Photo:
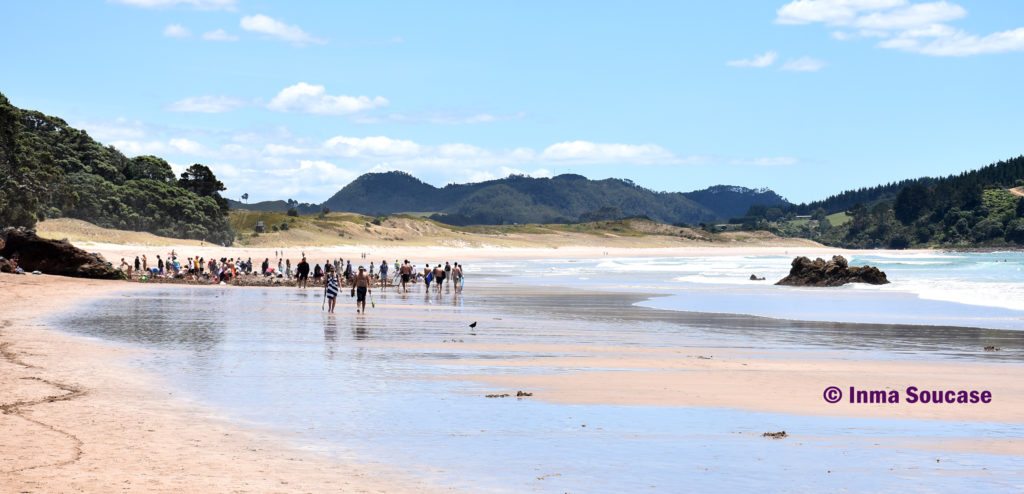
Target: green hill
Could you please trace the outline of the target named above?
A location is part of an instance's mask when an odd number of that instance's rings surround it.
[[[844,192],[821,201],[795,206],[785,216],[770,218],[767,211],[753,209],[751,214],[742,220],[749,229],[767,229],[783,235],[799,235],[828,244],[852,248],[959,247],[1012,247],[1024,245],[1024,200],[1009,189],[1024,185],[1024,155],[958,174],[941,177],[925,177]],[[811,219],[802,223],[794,219],[805,214]],[[837,214],[846,212],[840,225]],[[828,212],[833,215],[823,220]]]
[[[227,220],[228,203],[218,193],[225,189],[209,169],[202,165],[193,165],[177,179],[166,161],[152,156],[127,157],[112,146],[105,146],[94,140],[84,131],[70,127],[63,119],[13,106],[4,95],[0,94],[0,226],[32,226],[41,218],[65,217],[82,219],[104,227],[149,232],[170,237],[200,239],[220,243],[229,243],[234,239]]]
[[[790,205],[772,191],[723,186],[690,193],[655,192],[623,179],[590,180],[580,175],[566,174],[550,178],[537,178],[515,175],[501,179],[469,184],[452,184],[439,188],[423,182],[404,172],[368,173],[349,184],[324,203],[331,210],[356,212],[369,215],[383,215],[411,211],[436,211],[432,219],[454,225],[532,223],[564,223],[611,220],[633,217],[645,217],[668,224],[695,224],[728,218],[736,211],[745,211],[750,205],[760,203]]]

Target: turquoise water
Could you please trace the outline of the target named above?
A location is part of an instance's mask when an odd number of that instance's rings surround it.
[[[1024,426],[1015,424],[833,418],[701,408],[553,404],[533,399],[488,399],[482,395],[516,389],[495,389],[458,378],[465,373],[564,372],[572,369],[457,365],[458,360],[507,360],[573,356],[569,350],[538,353],[476,349],[492,344],[538,343],[674,347],[711,344],[747,349],[816,349],[818,358],[850,358],[850,352],[861,358],[979,359],[994,362],[1024,360],[1024,331],[801,322],[656,310],[635,306],[687,295],[731,308],[723,293],[736,293],[742,271],[759,266],[767,277],[784,262],[754,257],[730,274],[720,274],[732,261],[712,258],[705,261],[669,259],[494,263],[471,267],[465,294],[376,294],[377,309],[358,317],[343,297],[336,316],[321,313],[319,292],[286,289],[174,288],[102,300],[59,321],[68,330],[114,342],[151,349],[135,363],[165,378],[176,394],[195,399],[240,422],[273,429],[298,447],[400,467],[406,473],[472,492],[963,492],[967,491],[1018,492],[1024,488],[1020,457],[946,451],[945,441],[1024,440]],[[904,303],[979,308],[980,319],[991,308],[924,299],[911,291],[843,289],[826,293],[843,300],[904,298]],[[747,297],[775,293],[800,298],[802,292],[760,285]],[[918,279],[933,277],[922,264],[891,265],[890,272],[919,270]],[[785,429],[791,436],[783,440],[764,439],[760,433]],[[688,276],[731,278],[713,283],[674,279]],[[980,352],[978,347],[996,341],[1004,352]],[[565,288],[582,286],[604,290],[590,295]]]

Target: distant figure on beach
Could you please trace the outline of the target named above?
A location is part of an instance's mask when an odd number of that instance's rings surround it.
[[[158,262],[157,265],[158,271],[161,276],[164,274],[164,263],[160,255],[157,255]]]
[[[261,274],[265,276],[268,272],[270,264],[269,262],[269,258],[265,258],[261,265]]]
[[[386,260],[382,260],[379,269],[379,273],[381,284],[381,288],[383,289],[387,288],[388,282],[388,265]]]
[[[314,267],[313,276],[313,282],[318,285],[320,283],[323,276],[323,271],[320,265],[316,264]]]
[[[366,309],[366,300],[367,294],[370,290],[371,281],[369,276],[366,272],[364,268],[360,266],[357,273],[354,278],[353,283],[353,290],[356,296],[357,313],[365,313]]]
[[[351,260],[347,261],[346,260],[346,265],[344,273],[345,279],[350,283],[351,283],[353,276],[353,270],[351,264]]]
[[[297,268],[296,272],[298,280],[298,287],[304,290],[307,286],[309,273],[310,269],[305,257],[302,257],[301,261],[297,264]]]
[[[399,271],[401,276],[401,287],[404,292],[407,292],[407,285],[410,279],[412,272],[412,268],[408,260],[405,260],[404,264],[401,266]]]
[[[325,297],[328,302],[328,313],[334,313],[336,303],[336,299],[339,291],[339,281],[336,270],[328,264],[328,267],[325,286]]]

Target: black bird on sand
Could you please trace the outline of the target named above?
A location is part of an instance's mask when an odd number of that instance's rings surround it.
[[[471,328],[475,328],[477,326],[477,322],[475,321],[468,326]]]

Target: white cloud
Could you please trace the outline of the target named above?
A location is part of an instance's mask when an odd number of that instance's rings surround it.
[[[414,141],[395,139],[383,136],[360,137],[337,136],[327,140],[324,144],[324,148],[332,154],[348,157],[377,157],[410,156],[419,154],[423,148]]]
[[[816,72],[822,69],[826,65],[823,61],[808,57],[801,57],[796,59],[790,60],[783,64],[782,70],[801,72]]]
[[[218,29],[206,32],[202,35],[202,39],[209,41],[230,42],[238,41],[239,37],[226,32],[224,29]]]
[[[240,24],[241,28],[247,31],[258,33],[293,43],[297,45],[316,44],[322,44],[327,41],[313,36],[303,30],[299,27],[294,25],[289,25],[268,16],[260,14],[261,15],[246,16],[242,17]]]
[[[194,155],[199,155],[205,153],[205,148],[200,144],[198,142],[183,138],[174,138],[169,140],[170,147],[182,153]]]
[[[146,132],[142,123],[137,121],[133,122],[123,118],[119,118],[111,123],[83,122],[74,122],[73,126],[77,128],[81,128],[87,131],[91,137],[99,141],[104,142],[119,140],[137,140],[142,139],[146,136]]]
[[[513,114],[501,115],[486,113],[464,114],[445,113],[409,114],[392,113],[380,116],[359,116],[353,119],[354,122],[364,124],[394,123],[417,124],[458,125],[467,125],[482,124],[521,119],[525,117],[525,112],[518,112]]]
[[[164,28],[163,33],[164,37],[177,38],[186,38],[191,36],[191,32],[183,26],[178,24],[170,24]]]
[[[241,107],[245,105],[244,101],[233,98],[218,96],[200,96],[185,98],[175,102],[168,106],[168,111],[179,112],[202,113],[221,113],[230,111]]]
[[[155,140],[148,141],[132,140],[117,140],[108,143],[128,156],[131,157],[142,155],[158,155],[167,151],[168,147],[164,142]]]
[[[587,163],[657,164],[676,163],[683,161],[664,148],[651,144],[636,145],[612,143],[596,143],[588,141],[576,140],[556,143],[549,146],[542,151],[540,159],[544,161],[569,161]]]
[[[853,24],[857,27],[872,30],[889,30],[910,29],[953,20],[966,16],[967,12],[963,7],[943,1],[938,2],[914,4],[907,7],[883,12],[875,12],[857,18]]]
[[[901,6],[906,4],[906,0],[795,0],[784,5],[777,10],[776,22],[782,24],[798,24],[821,23],[840,25],[848,24],[863,12],[887,9]]]
[[[946,30],[935,30],[930,33],[921,31],[901,33],[898,37],[881,42],[878,46],[934,56],[964,56],[1024,51],[1024,27],[1012,30],[994,33],[984,36],[979,36],[956,30],[950,32]],[[925,41],[921,38],[931,38]]]
[[[189,6],[201,10],[233,10],[237,0],[110,0],[115,3],[144,8],[166,8],[178,6]]]
[[[328,95],[324,86],[301,82],[283,89],[270,101],[267,107],[272,110],[284,112],[299,112],[328,115],[335,115],[348,114],[385,106],[389,103],[387,99],[380,96],[371,98],[366,96]]]
[[[906,0],[796,0],[783,5],[777,12],[776,22],[783,24],[803,24],[820,23],[853,29],[855,34],[848,31],[832,31],[832,37],[839,40],[847,40],[855,38],[881,38],[877,46],[888,49],[893,49],[933,56],[965,56],[1024,51],[1024,27],[983,35],[973,34],[946,24],[966,17],[967,11],[962,6],[945,0],[913,3]]]
[[[749,59],[743,59],[733,60],[726,62],[726,65],[734,67],[741,67],[762,68],[770,66],[776,61],[778,54],[774,51],[769,51]]]

